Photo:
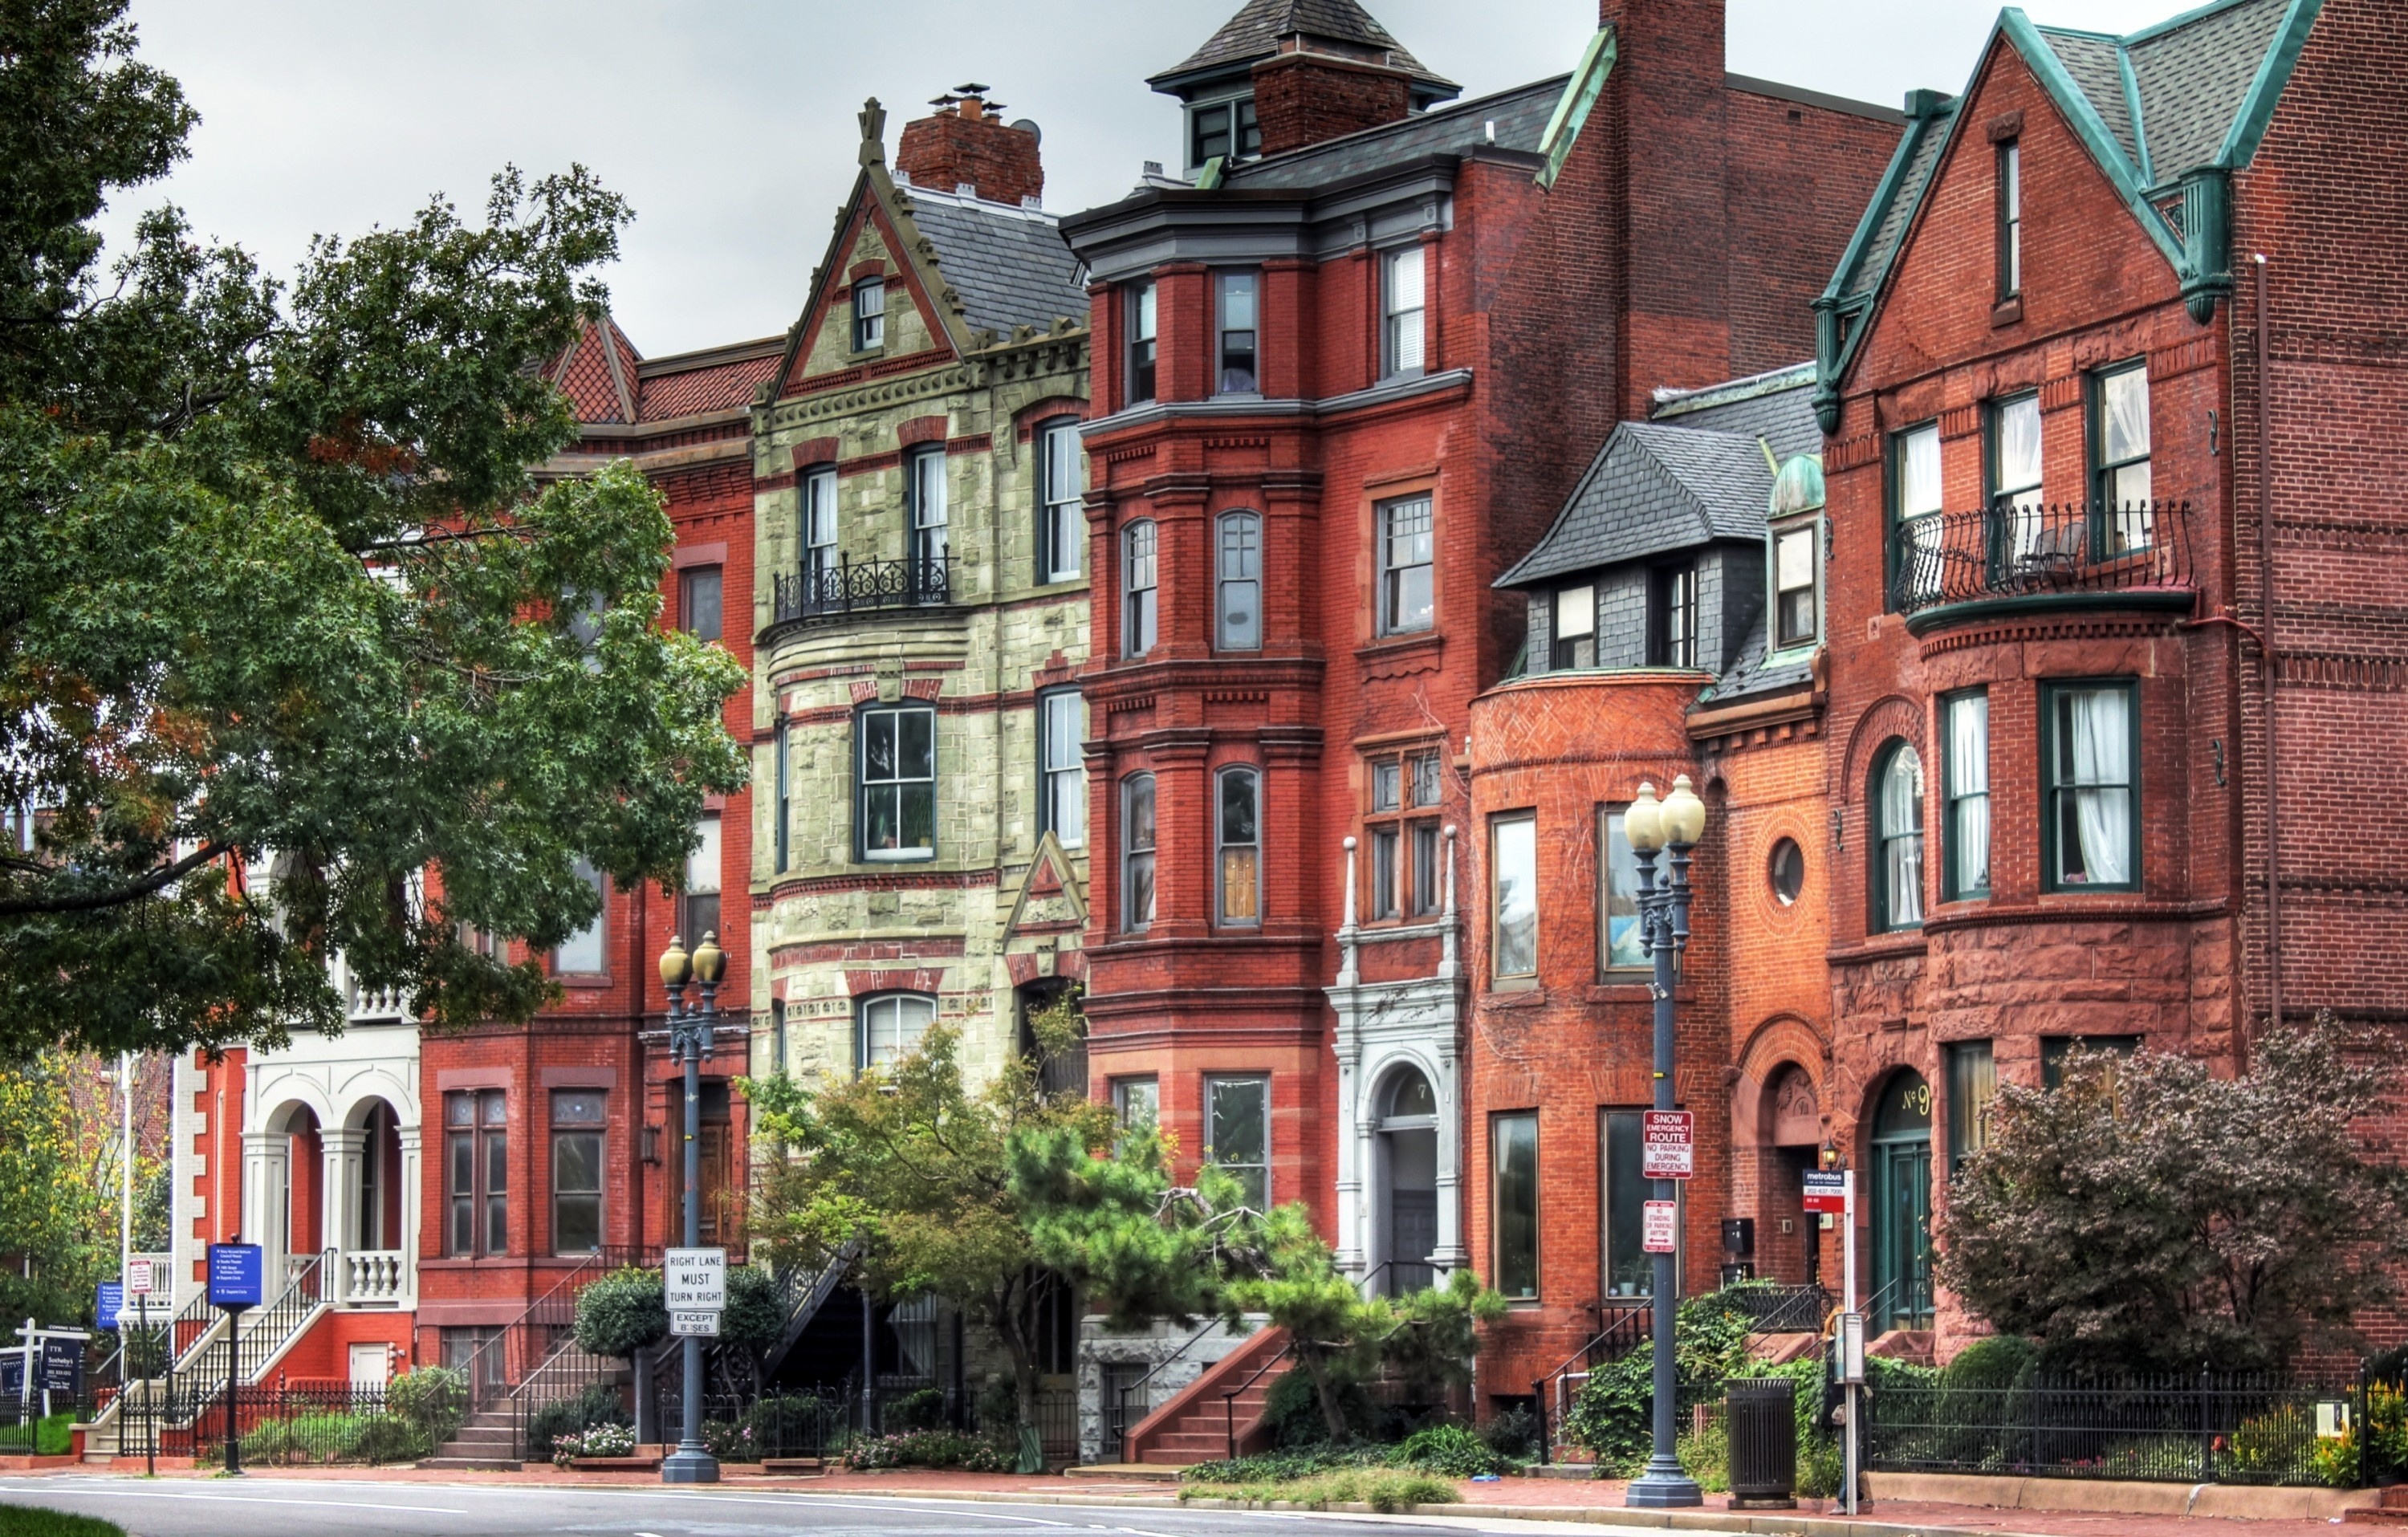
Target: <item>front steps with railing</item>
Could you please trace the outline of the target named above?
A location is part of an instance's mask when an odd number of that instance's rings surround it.
[[[436,1454],[416,1463],[420,1469],[444,1471],[518,1471],[523,1465],[517,1455],[517,1429],[514,1408],[507,1403],[499,1408],[480,1411],[467,1416],[453,1438],[437,1449]]]
[[[291,1258],[284,1290],[265,1307],[208,1317],[206,1293],[185,1307],[168,1326],[172,1338],[189,1339],[162,1377],[138,1380],[125,1386],[85,1429],[85,1460],[103,1461],[128,1453],[122,1439],[123,1406],[128,1396],[144,1404],[161,1404],[175,1426],[188,1426],[213,1402],[222,1402],[227,1372],[227,1329],[233,1328],[232,1363],[237,1383],[253,1386],[272,1373],[318,1323],[334,1310],[322,1294],[331,1252]]]
[[[1127,1463],[1179,1467],[1229,1456],[1233,1439],[1238,1456],[1260,1449],[1263,1414],[1271,1389],[1292,1365],[1273,1366],[1288,1350],[1290,1336],[1284,1329],[1262,1328],[1127,1431],[1125,1454]]]

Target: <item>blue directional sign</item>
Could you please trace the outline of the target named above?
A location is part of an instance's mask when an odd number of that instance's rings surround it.
[[[98,1283],[95,1316],[95,1328],[102,1330],[114,1330],[120,1327],[119,1318],[123,1303],[123,1289],[122,1282],[111,1281]]]
[[[208,1281],[209,1306],[223,1310],[238,1310],[260,1306],[263,1302],[263,1250],[258,1244],[210,1244],[208,1253]]]

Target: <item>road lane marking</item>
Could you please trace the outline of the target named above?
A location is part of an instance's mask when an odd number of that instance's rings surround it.
[[[468,1509],[425,1505],[413,1505],[193,1492],[128,1489],[105,1487],[76,1489],[61,1485],[34,1488],[0,1486],[0,1493],[48,1498],[62,1494],[93,1498],[142,1498],[325,1508],[340,1508],[393,1512],[469,1515]]]

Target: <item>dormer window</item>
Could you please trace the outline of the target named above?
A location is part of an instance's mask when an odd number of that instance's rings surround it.
[[[1590,583],[1558,590],[1555,596],[1553,612],[1554,629],[1549,665],[1552,670],[1593,668],[1597,666],[1595,586]]]
[[[1261,154],[1261,136],[1253,97],[1248,95],[1190,107],[1189,115],[1190,136],[1189,169],[1198,169],[1216,156],[1226,161],[1249,160]]]
[[[865,352],[883,347],[885,311],[884,284],[882,278],[864,278],[856,280],[853,287],[853,351]]]
[[[1775,590],[1775,650],[1809,645],[1815,640],[1818,629],[1817,558],[1818,526],[1812,523],[1778,529],[1772,538]]]

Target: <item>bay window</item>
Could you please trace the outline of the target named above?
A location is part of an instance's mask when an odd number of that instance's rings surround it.
[[[1155,645],[1157,630],[1157,526],[1152,520],[1140,520],[1125,527],[1122,538],[1123,564],[1123,654],[1131,659],[1146,656]]]
[[[1067,849],[1083,845],[1086,794],[1083,750],[1085,714],[1082,696],[1075,690],[1056,690],[1040,696],[1038,712],[1040,830],[1052,830]]]
[[[1153,773],[1130,774],[1121,784],[1121,869],[1120,914],[1123,930],[1140,933],[1151,926],[1155,912],[1155,782]]]
[[[1942,748],[1946,805],[1945,893],[1951,900],[1985,897],[1989,894],[1991,833],[1988,777],[1988,703],[1986,693],[1977,690],[1946,696],[1942,701]]]
[[[920,994],[890,994],[863,999],[857,1007],[857,1064],[864,1070],[886,1068],[915,1051],[937,1016],[937,999]]]
[[[2043,684],[2044,791],[2043,851],[2046,883],[2051,890],[2138,889],[2140,849],[2137,799],[2137,687],[2131,681]]]
[[[1043,583],[1075,581],[1081,572],[1085,532],[1083,507],[1084,489],[1079,423],[1067,419],[1045,424],[1039,432],[1038,455],[1041,481],[1039,520],[1037,543],[1037,582]]]
[[[1260,774],[1250,767],[1224,768],[1218,775],[1216,830],[1219,922],[1232,926],[1255,926],[1261,922],[1260,816]]]
[[[858,721],[856,832],[857,858],[876,862],[933,858],[936,801],[936,711],[923,703],[865,709]]]
[[[1538,970],[1538,924],[1537,861],[1534,815],[1501,817],[1492,824],[1492,893],[1493,975],[1499,980],[1535,977]]]
[[[1875,930],[1902,930],[1920,927],[1923,921],[1923,772],[1919,755],[1910,742],[1895,740],[1878,756],[1872,783],[1871,926]]]
[[[1226,651],[1257,650],[1262,645],[1262,611],[1263,531],[1261,515],[1252,511],[1231,511],[1219,516],[1216,592],[1216,648]]]

